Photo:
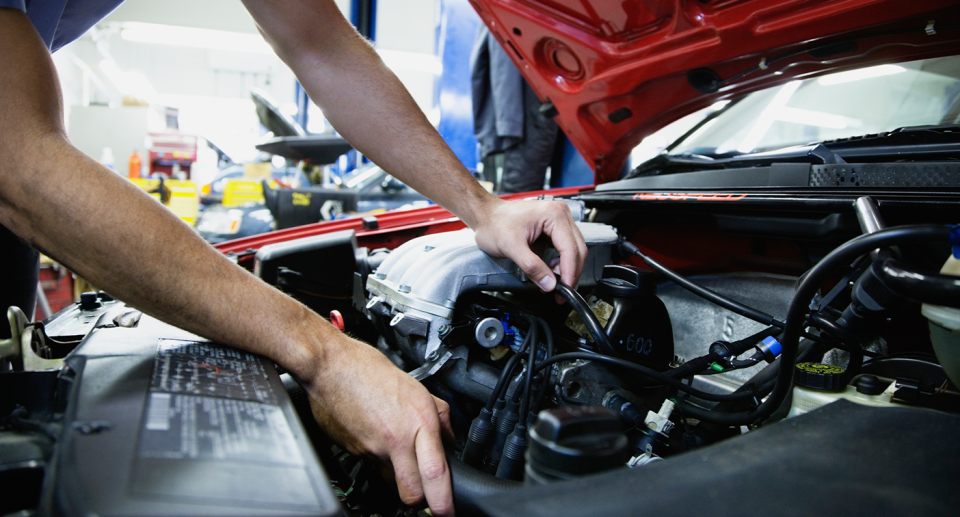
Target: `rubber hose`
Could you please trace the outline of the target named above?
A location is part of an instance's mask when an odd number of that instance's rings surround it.
[[[730,311],[765,325],[783,328],[785,324],[768,314],[733,300],[689,280],[642,253],[639,248],[628,241],[623,241],[620,246],[630,254],[638,256],[650,267],[683,288]]]
[[[927,272],[922,272],[909,269],[894,258],[874,262],[871,269],[882,284],[895,294],[914,301],[957,308],[960,308],[960,277]]]
[[[619,355],[612,346],[607,335],[597,319],[595,315],[581,295],[575,290],[561,281],[559,275],[557,275],[557,281],[556,290],[568,301],[578,314],[600,350],[602,354],[619,358]]]
[[[447,463],[450,471],[455,509],[458,516],[482,516],[486,515],[476,504],[476,500],[509,490],[521,487],[523,483],[511,480],[498,478],[475,469],[456,458],[449,448],[446,452]]]
[[[711,412],[686,403],[681,403],[683,411],[688,415],[702,420],[731,426],[748,425],[768,417],[783,403],[791,389],[800,338],[809,308],[809,303],[835,269],[849,264],[857,258],[878,248],[932,240],[947,241],[950,236],[950,226],[921,225],[895,227],[856,237],[835,249],[812,268],[804,276],[789,307],[781,343],[782,351],[776,384],[771,394],[759,407],[750,411],[731,413]]]

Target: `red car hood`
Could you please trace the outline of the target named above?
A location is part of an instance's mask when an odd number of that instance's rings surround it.
[[[540,98],[553,104],[557,113],[556,120],[596,173],[596,184],[615,180],[627,156],[642,139],[667,124],[712,103],[791,80],[849,68],[953,54],[960,52],[960,5],[954,0],[569,0],[469,0]]]

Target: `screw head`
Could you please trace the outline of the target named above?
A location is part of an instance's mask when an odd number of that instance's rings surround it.
[[[375,278],[379,280],[383,280],[386,278],[386,274],[384,273],[378,272],[375,274]]]
[[[408,285],[401,284],[398,288],[398,292],[403,293],[410,293],[412,288]]]
[[[439,352],[435,350],[426,355],[425,359],[429,361],[433,361],[437,359],[439,356]]]
[[[423,251],[426,252],[432,251],[432,250],[436,248],[433,246],[425,245]]]

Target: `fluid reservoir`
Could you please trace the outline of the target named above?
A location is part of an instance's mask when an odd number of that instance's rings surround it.
[[[613,306],[613,311],[604,329],[608,335],[611,343],[621,358],[662,371],[666,370],[670,362],[674,357],[674,347],[672,327],[669,315],[664,304],[656,295],[656,286],[652,273],[627,265],[608,265],[603,268],[603,276],[597,283],[596,294]]]
[[[946,374],[954,385],[960,385],[960,309],[923,303],[921,312],[928,319],[931,341],[935,353]],[[951,255],[940,272],[945,275],[960,276],[960,261]]]
[[[883,383],[873,375],[861,375],[855,385],[843,385],[843,379],[845,370],[839,366],[814,363],[800,363],[796,365],[792,403],[788,418],[808,412],[840,399],[846,400],[864,405],[879,407],[890,407],[895,405],[891,400],[891,395],[884,392],[890,383]]]

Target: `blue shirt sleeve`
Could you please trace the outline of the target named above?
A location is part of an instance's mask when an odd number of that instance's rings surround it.
[[[0,8],[10,8],[19,10],[24,12],[26,11],[25,0],[0,0]]]

